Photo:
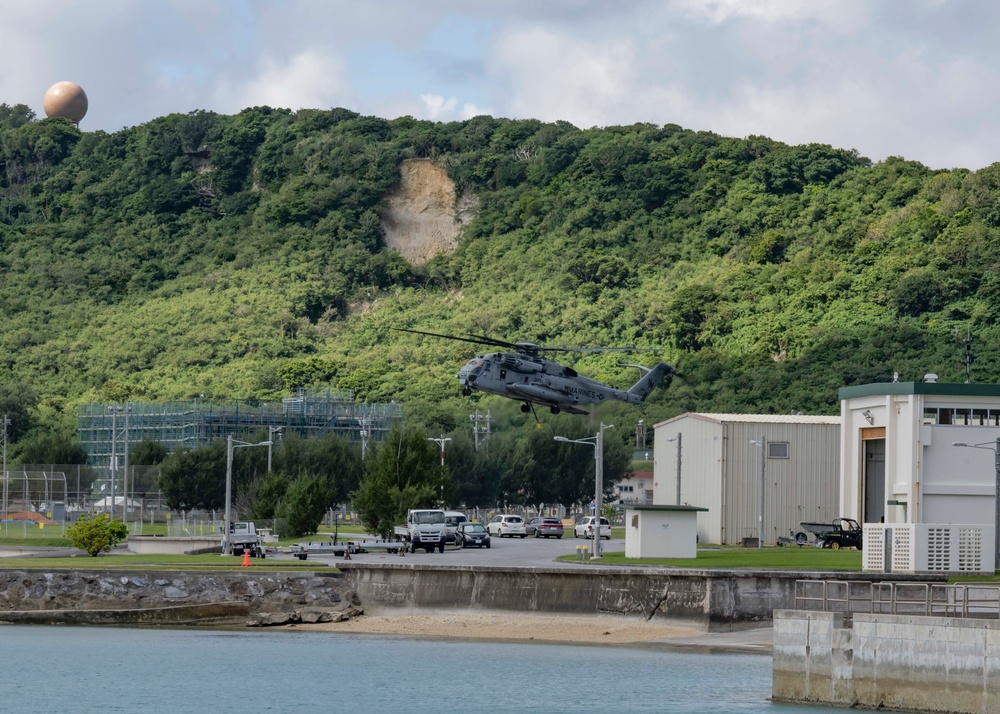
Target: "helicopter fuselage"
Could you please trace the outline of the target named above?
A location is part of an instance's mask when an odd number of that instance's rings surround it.
[[[643,397],[582,376],[572,369],[556,362],[544,359],[536,355],[497,352],[478,355],[463,366],[457,376],[465,394],[471,394],[472,390],[479,390],[530,403],[548,406],[553,412],[586,413],[576,407],[580,405],[597,404],[613,399],[635,404],[642,404]]]

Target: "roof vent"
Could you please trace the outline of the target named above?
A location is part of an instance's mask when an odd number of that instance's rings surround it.
[[[938,375],[933,373],[929,373],[924,375],[924,382],[929,383],[937,383]]]

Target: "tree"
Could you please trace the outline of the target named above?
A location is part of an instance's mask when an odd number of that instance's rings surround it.
[[[396,427],[378,448],[373,458],[368,464],[358,488],[352,495],[353,504],[368,531],[388,538],[395,523],[402,522],[408,509],[434,507],[438,505],[446,478],[437,459],[437,452],[426,439],[425,431],[414,429],[401,430]]]
[[[38,399],[32,387],[24,383],[0,384],[0,418],[7,417],[10,421],[7,430],[8,443],[13,444],[32,427],[31,413],[38,407]]]
[[[78,521],[66,529],[66,534],[74,546],[95,557],[101,552],[107,552],[116,544],[127,539],[128,529],[126,525],[117,519],[109,519],[106,514],[84,514],[80,515]]]
[[[169,508],[184,511],[200,508],[208,510],[215,510],[224,506],[227,450],[226,442],[218,440],[193,450],[180,449],[169,454],[162,464],[158,485],[163,493]]]
[[[132,465],[158,465],[162,463],[168,454],[167,449],[158,441],[150,439],[146,439],[131,447],[129,453],[129,463]]]
[[[275,511],[275,517],[286,521],[288,532],[282,534],[294,537],[315,533],[325,513],[331,498],[329,485],[323,477],[318,475],[301,475],[292,481]]]
[[[31,122],[35,120],[36,116],[33,110],[26,105],[22,103],[11,105],[4,103],[0,103],[0,127],[11,129],[15,129],[23,125]]]
[[[22,439],[17,445],[14,458],[25,464],[85,464],[87,460],[87,454],[76,440],[59,434],[51,433],[33,433]]]

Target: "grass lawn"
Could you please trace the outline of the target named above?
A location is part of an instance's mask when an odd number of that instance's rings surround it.
[[[760,549],[733,548],[699,549],[695,559],[649,558],[626,558],[623,552],[604,552],[602,559],[593,564],[647,565],[686,568],[737,569],[787,569],[861,572],[862,566],[862,552],[855,550],[837,550],[814,548],[787,548],[767,547]],[[577,560],[574,554],[558,558],[562,561]]]

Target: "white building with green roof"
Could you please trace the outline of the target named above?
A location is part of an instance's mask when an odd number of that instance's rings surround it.
[[[1000,385],[938,383],[935,375],[927,375],[922,382],[876,383],[839,389],[842,426],[840,456],[842,467],[839,498],[842,513],[865,524],[865,569],[900,571],[992,571],[996,533],[998,461],[997,451],[1000,435]]]

